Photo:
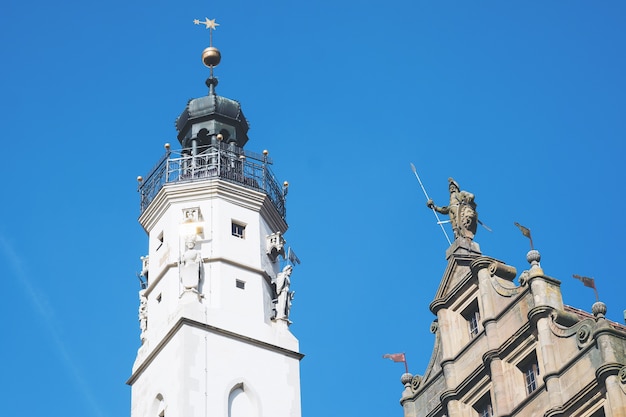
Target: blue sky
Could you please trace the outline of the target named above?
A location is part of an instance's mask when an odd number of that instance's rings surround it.
[[[524,270],[528,242],[512,224],[516,221],[530,228],[546,274],[561,280],[565,303],[590,311],[595,294],[570,277],[573,273],[594,277],[611,320],[624,322],[623,234],[626,229],[623,156],[626,150],[625,3],[617,1],[502,2],[498,1],[266,1],[190,2],[156,1],[62,2],[5,0],[0,18],[0,120],[5,152],[2,165],[3,195],[0,210],[0,277],[3,291],[0,390],[4,414],[26,416],[46,414],[104,417],[130,415],[130,389],[125,385],[139,344],[137,272],[148,241],[136,220],[140,211],[135,176],[146,174],[162,154],[164,142],[176,143],[173,121],[190,98],[206,94],[207,69],[200,63],[200,53],[208,43],[208,32],[192,24],[193,18],[217,18],[214,43],[222,52],[217,93],[240,101],[251,125],[249,151],[270,150],[278,180],[289,180],[287,241],[303,261],[293,272],[293,330],[305,355],[301,368],[303,416],[399,416],[402,366],[380,358],[385,353],[406,352],[411,373],[421,374],[427,365],[434,340],[428,329],[434,317],[428,310],[445,267],[445,239],[426,208],[425,199],[409,166],[412,161],[436,204],[446,204],[448,176],[476,195],[480,217],[494,232],[478,231],[482,252]]]

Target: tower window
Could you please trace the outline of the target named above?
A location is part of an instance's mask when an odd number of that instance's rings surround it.
[[[235,222],[232,222],[232,235],[241,239],[245,238],[245,225],[240,224]]]
[[[158,294],[156,298],[157,302],[157,303],[161,303],[162,299],[162,294]]]
[[[244,281],[237,279],[236,280],[236,287],[240,289],[245,289],[245,281]]]
[[[539,384],[539,380],[540,370],[537,359],[535,352],[518,365],[518,368],[523,372],[527,395],[533,392],[538,388]]]

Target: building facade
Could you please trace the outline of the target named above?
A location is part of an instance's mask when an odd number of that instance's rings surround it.
[[[600,302],[593,304],[592,314],[564,305],[558,280],[545,274],[540,265],[539,251],[531,250],[526,257],[531,267],[520,274],[516,283],[517,270],[500,261],[481,254],[478,244],[455,231],[456,238],[446,253],[448,264],[430,309],[437,317],[430,329],[435,335],[435,344],[430,361],[423,375],[404,374],[401,379],[405,387],[401,399],[405,417],[452,417],[525,416],[626,417],[626,327],[605,319],[606,306]]]
[[[290,278],[293,266],[287,259],[284,235],[287,230],[285,200],[287,184],[279,185],[270,170],[271,160],[267,151],[257,154],[246,150],[248,123],[238,102],[216,94],[217,79],[213,77],[213,68],[219,63],[220,53],[212,45],[203,52],[203,61],[212,71],[207,83],[209,95],[190,100],[176,121],[180,151],[173,151],[166,143],[166,154],[145,178],[140,177],[141,214],[138,220],[149,237],[149,252],[142,260],[139,318],[141,330],[141,342],[128,384],[132,387],[131,417],[257,416],[301,417],[300,405],[299,344],[289,329],[289,310],[291,303]],[[216,22],[207,20],[207,28],[214,30]]]

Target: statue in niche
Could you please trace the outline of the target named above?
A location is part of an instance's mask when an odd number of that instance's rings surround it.
[[[439,207],[435,205],[432,199],[427,200],[427,206],[442,214],[449,215],[455,238],[455,239],[464,238],[472,240],[476,233],[478,221],[478,216],[476,210],[476,205],[473,194],[466,191],[461,191],[459,185],[453,178],[448,178],[449,183],[450,201],[449,206]]]
[[[283,268],[282,272],[278,273],[276,279],[276,292],[277,296],[276,311],[276,319],[282,319],[288,321],[289,314],[292,300],[294,296],[294,292],[290,290],[290,277],[293,269],[292,265],[288,265]]]
[[[181,257],[180,268],[180,272],[181,282],[185,291],[198,292],[198,288],[200,279],[200,268],[202,260],[201,251],[196,249],[195,248],[195,239],[188,239],[185,243],[186,250]]]
[[[139,292],[140,305],[139,306],[139,312],[138,317],[139,315],[140,328],[141,332],[140,337],[142,344],[145,342],[146,336],[145,334],[147,330],[147,318],[148,320],[147,311],[147,298],[145,294],[147,289],[141,289]]]

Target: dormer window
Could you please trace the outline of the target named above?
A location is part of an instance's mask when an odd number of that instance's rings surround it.
[[[536,354],[534,351],[531,355],[530,355],[519,364],[518,367],[523,374],[526,388],[526,393],[530,394],[538,388],[539,384],[539,380],[540,370]]]

